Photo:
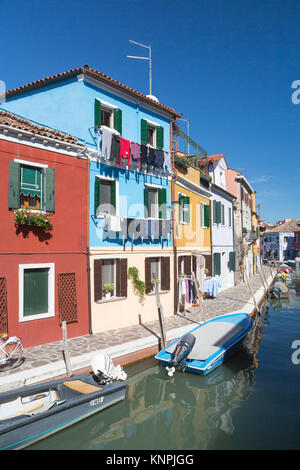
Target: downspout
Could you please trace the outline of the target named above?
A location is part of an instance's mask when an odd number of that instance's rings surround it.
[[[174,203],[171,208],[172,230],[173,249],[174,257],[173,269],[174,283],[174,314],[178,313],[177,312],[178,298],[177,287],[177,248],[175,238],[175,208]],[[175,168],[174,160],[173,139],[173,123],[175,124],[178,118],[177,116],[172,122],[171,120],[170,131],[170,143],[171,165],[172,174],[171,185],[171,205],[175,197],[175,183],[177,179],[177,171]],[[175,142],[175,153],[177,150],[177,142]]]
[[[90,277],[91,273],[90,264],[90,247],[89,249],[90,241],[90,234],[89,236],[90,228],[90,160],[88,156],[87,163],[87,272],[88,294],[88,308],[89,328],[89,332],[90,336],[92,333],[92,323],[91,300],[91,282]]]

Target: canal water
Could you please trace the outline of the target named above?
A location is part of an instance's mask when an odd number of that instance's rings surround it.
[[[92,417],[31,446],[27,449],[94,450],[170,450],[233,449],[299,449],[300,393],[300,278],[291,290],[288,299],[266,301],[260,315],[256,315],[254,328],[247,338],[244,347],[223,365],[205,377],[188,373],[175,373],[174,378],[169,378],[162,367],[153,359],[149,359],[127,368],[129,387],[125,401],[115,405]]]

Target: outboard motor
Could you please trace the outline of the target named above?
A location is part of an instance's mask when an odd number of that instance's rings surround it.
[[[171,367],[166,367],[169,376],[173,376],[176,369],[183,371],[186,363],[185,359],[188,355],[192,349],[195,343],[196,339],[193,334],[189,333],[182,338],[178,343],[174,352],[172,355]]]
[[[113,382],[113,380],[126,380],[127,376],[121,365],[114,366],[113,362],[109,356],[98,353],[92,357],[91,365],[95,376],[100,385],[104,385]]]

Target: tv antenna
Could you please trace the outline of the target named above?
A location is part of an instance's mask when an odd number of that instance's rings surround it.
[[[151,46],[146,46],[148,45],[141,44],[132,40],[129,40],[129,42],[148,49],[149,51],[149,55],[148,57],[132,56],[127,55],[127,58],[139,59],[148,60],[149,62],[149,94],[152,95],[152,65],[151,60],[152,62],[151,51]]]

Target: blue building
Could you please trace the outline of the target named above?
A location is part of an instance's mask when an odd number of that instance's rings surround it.
[[[45,78],[7,92],[2,108],[42,125],[76,136],[85,147],[84,153],[89,161],[89,194],[81,197],[88,197],[90,211],[87,226],[89,233],[90,279],[90,316],[93,333],[136,324],[157,319],[157,311],[153,286],[154,275],[159,279],[162,305],[166,316],[174,314],[172,289],[173,283],[173,262],[170,185],[171,181],[170,144],[170,128],[172,120],[180,116],[171,108],[162,104],[154,97],[146,96],[95,70],[86,65],[66,72]],[[145,282],[145,296],[143,296],[143,285],[137,281]]]

